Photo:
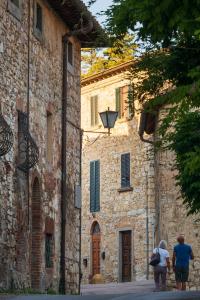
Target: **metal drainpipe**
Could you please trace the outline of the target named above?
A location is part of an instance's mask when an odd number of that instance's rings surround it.
[[[81,239],[82,231],[81,233],[82,225],[82,208],[80,208],[79,213],[79,245],[79,281],[78,294],[82,293],[81,292],[81,281],[82,277],[81,262]],[[82,187],[82,151],[83,135],[83,130],[80,130],[80,173],[79,182],[81,189]]]
[[[27,52],[28,50],[27,57],[27,129],[29,133],[29,125],[30,107],[30,27],[31,7],[30,0],[28,0],[28,26],[27,45]],[[28,228],[29,230],[30,216],[30,196],[29,177],[30,173],[28,167],[27,174],[27,207],[28,205],[27,212],[28,224]],[[28,139],[27,151],[26,156],[27,154],[27,160],[29,165],[29,141]]]
[[[66,166],[67,136],[66,138],[67,130],[67,85],[68,87],[67,65],[68,61],[67,60],[67,45],[68,39],[65,35],[62,40],[63,46],[63,72],[62,95],[62,135],[61,158],[61,194],[61,242],[60,246],[61,246],[60,252],[61,250],[60,265],[60,279],[59,290],[60,294],[64,294],[66,293],[65,270],[65,255],[66,233],[66,218],[67,198],[66,177]]]
[[[148,195],[148,173],[146,173],[146,273],[147,271],[146,276],[147,281],[149,278],[149,212]]]

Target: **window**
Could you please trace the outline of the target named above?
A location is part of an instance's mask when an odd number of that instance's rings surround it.
[[[53,235],[51,234],[46,234],[45,237],[45,264],[46,268],[52,268],[53,266]]]
[[[122,154],[121,157],[121,188],[131,187],[130,186],[130,153],[125,153],[127,154]]]
[[[52,161],[53,147],[53,131],[52,133],[53,129],[53,118],[51,113],[49,112],[47,112],[47,128],[46,145],[47,161],[50,162]]]
[[[68,42],[68,62],[72,67],[73,65],[73,45],[69,40]]]
[[[21,20],[22,13],[21,4],[21,0],[8,0],[8,10],[16,19]]]
[[[100,162],[101,161],[98,160],[90,162],[90,210],[91,212],[95,212],[100,211]]]
[[[43,24],[43,13],[41,5],[37,2],[35,2],[34,19],[34,34],[35,34],[37,38],[41,39],[42,38]]]
[[[11,0],[11,1],[15,6],[19,8],[20,6],[19,0]]]
[[[130,116],[129,115],[128,101],[130,86],[126,85],[128,86],[125,86],[118,88],[115,90],[116,94],[116,111],[118,111],[118,118],[120,119],[126,117]]]
[[[98,96],[94,96],[90,98],[91,112],[91,126],[99,125],[98,124]]]

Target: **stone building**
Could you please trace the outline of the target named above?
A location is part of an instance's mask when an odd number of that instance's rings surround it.
[[[102,29],[88,11],[82,1],[65,0],[0,0],[0,157],[0,290],[13,289],[31,289],[41,291],[51,290],[78,293],[80,286],[79,272],[80,248],[80,206],[79,202],[81,138],[80,129],[80,47],[92,46],[102,33]]]
[[[85,131],[83,138],[82,178],[82,263],[83,283],[89,283],[94,274],[101,273],[106,282],[113,282],[132,281],[148,278],[152,275],[149,265],[149,258],[154,247],[160,239],[165,239],[168,243],[168,247],[171,255],[178,234],[184,234],[187,242],[192,244],[196,258],[195,263],[191,265],[190,288],[195,288],[199,286],[200,259],[199,246],[199,224],[195,223],[193,218],[187,218],[185,209],[179,196],[179,191],[175,184],[173,167],[173,153],[169,152],[154,151],[153,141],[157,138],[154,133],[157,125],[165,112],[164,108],[158,112],[158,122],[150,115],[140,114],[139,109],[131,119],[127,103],[131,96],[131,84],[126,74],[134,62],[131,61],[89,77],[82,80],[82,127]],[[120,111],[114,128],[110,136],[100,133],[104,130],[97,113],[108,109]],[[173,285],[173,274],[169,283]],[[90,133],[86,131],[93,131],[96,133]],[[133,81],[137,82],[137,78]]]
[[[154,180],[153,157],[150,144],[143,144],[138,134],[139,114],[132,118],[127,107],[128,96],[130,88],[130,82],[125,76],[126,71],[132,66],[132,62],[128,62],[101,73],[82,80],[82,128],[86,131],[93,130],[97,133],[84,133],[83,140],[82,187],[82,269],[84,282],[88,282],[88,278],[97,273],[101,273],[106,281],[128,281],[146,278],[149,266],[148,265],[147,253],[152,249],[154,242],[155,208],[154,195]],[[119,110],[119,115],[114,128],[109,135],[98,133],[103,131],[98,112],[105,111],[108,107],[112,110]],[[150,226],[149,233],[147,236],[148,226]]]

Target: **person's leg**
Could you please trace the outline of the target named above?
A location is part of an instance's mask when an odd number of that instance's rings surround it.
[[[182,282],[182,290],[185,291],[186,289],[186,282]]]
[[[186,282],[188,281],[189,273],[189,268],[183,268],[182,273],[182,288],[181,288],[184,292],[186,289]]]
[[[182,276],[181,271],[180,269],[176,267],[175,271],[175,275],[176,285],[177,290],[181,290],[182,288],[182,278],[181,280]]]
[[[162,267],[161,278],[162,286],[162,290],[165,291],[166,289],[166,282],[167,268],[166,267]]]
[[[177,290],[182,290],[182,283],[178,281],[177,280],[176,285]]]
[[[159,266],[155,266],[154,269],[154,274],[155,288],[156,291],[159,291],[159,287],[160,289],[159,285],[159,281],[160,273]]]

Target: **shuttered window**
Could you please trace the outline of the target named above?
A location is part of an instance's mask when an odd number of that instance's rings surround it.
[[[122,188],[129,187],[130,187],[130,153],[125,153],[127,154],[122,154],[121,157],[121,186]]]
[[[116,111],[118,111],[118,117],[120,120],[121,116],[121,101],[120,92],[120,88],[118,88],[115,90],[116,102]]]
[[[129,92],[129,86],[127,85],[116,89],[115,91],[116,107],[116,111],[118,111],[118,117],[119,119],[125,117],[129,117],[129,106],[128,102]]]
[[[98,96],[95,96],[91,97],[90,101],[91,109],[91,126],[99,125],[98,124]]]
[[[90,210],[91,212],[95,212],[100,211],[100,161],[98,160],[94,161],[91,161],[90,164]]]

